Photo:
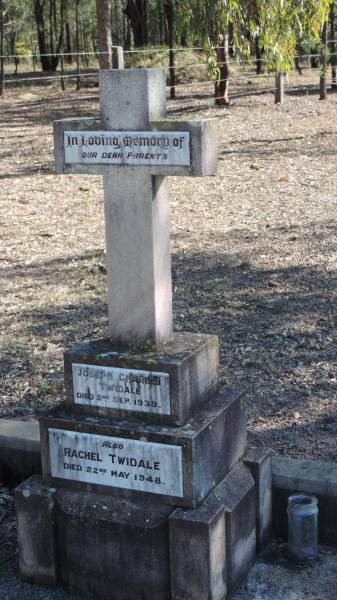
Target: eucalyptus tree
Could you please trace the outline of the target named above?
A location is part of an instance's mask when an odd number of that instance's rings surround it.
[[[4,80],[5,40],[9,38],[12,42],[10,45],[12,54],[15,54],[15,40],[17,32],[23,27],[28,10],[28,6],[26,0],[0,0],[0,96],[2,96],[4,92]]]
[[[219,105],[229,105],[229,61],[230,57],[229,50],[229,39],[231,30],[231,45],[234,51],[242,55],[248,55],[250,51],[250,44],[248,34],[250,23],[250,12],[251,0],[209,0],[205,2],[201,0],[186,0],[185,13],[193,30],[205,47],[209,74],[215,78],[215,102]]]
[[[99,59],[100,69],[107,69],[112,68],[112,38],[111,29],[112,9],[111,0],[96,0],[97,28],[98,35]]]
[[[290,71],[294,66],[298,48],[298,40],[307,37],[318,41],[322,40],[325,46],[327,35],[327,21],[332,0],[276,0],[272,2],[264,0],[257,0],[261,26],[254,33],[259,34],[265,53],[264,57],[269,70],[275,70],[277,74],[277,80],[275,101],[283,102],[281,87],[283,83],[284,74]],[[320,96],[323,100],[326,95],[326,55],[325,51],[321,45],[321,63]]]
[[[267,70],[282,73],[289,71],[293,67],[297,51],[297,40],[306,35],[319,39],[328,17],[330,6],[333,0],[207,0],[182,0],[185,13],[195,34],[200,36],[207,49],[207,58],[210,74],[216,77],[215,88],[215,99],[217,104],[227,105],[229,101],[229,30],[232,30],[231,44],[234,55],[249,57],[251,42],[257,39],[264,52],[264,62]]]

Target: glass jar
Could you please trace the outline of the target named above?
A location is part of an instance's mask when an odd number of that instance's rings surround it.
[[[291,559],[297,562],[303,562],[315,559],[318,553],[317,543],[318,507],[318,502],[316,497],[305,494],[300,493],[293,495],[288,498],[288,552]]]

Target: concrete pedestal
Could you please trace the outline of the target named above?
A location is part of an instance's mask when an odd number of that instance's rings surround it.
[[[232,594],[248,573],[255,560],[256,552],[256,522],[255,483],[248,468],[240,462],[221,483],[214,489],[200,506],[194,510],[177,509],[170,515],[170,541],[176,552],[171,557],[172,600],[222,600]]]
[[[247,574],[255,558],[255,484],[248,468],[240,462],[196,509],[175,509],[145,500],[132,500],[85,492],[77,492],[46,485],[39,476],[33,476],[17,488],[15,493],[18,522],[19,555],[21,576],[31,582],[49,585],[62,584],[64,589],[78,591],[86,596],[106,600],[223,600],[237,588]]]
[[[76,345],[65,353],[64,361],[66,402],[73,411],[80,414],[97,415],[120,419],[129,418],[160,424],[181,425],[216,392],[218,384],[218,370],[219,356],[217,336],[182,332],[173,334],[173,339],[157,350],[147,351],[137,348],[122,348],[113,344],[109,339],[100,339]]]
[[[49,415],[40,419],[42,464],[42,472],[44,480],[75,490],[91,491],[112,495],[143,499],[145,495],[153,501],[174,506],[196,507],[205,497],[227,474],[246,452],[246,435],[245,418],[242,406],[243,391],[232,388],[224,388],[205,405],[182,427],[166,427],[127,420],[111,420],[101,417],[94,418],[68,414],[67,410],[58,408]],[[131,463],[139,445],[146,464],[148,456],[152,460],[148,467],[154,466],[153,457],[160,451],[161,458],[156,459],[157,470],[147,468],[137,469]],[[140,475],[145,477],[158,475],[160,485],[138,485]],[[120,456],[115,457],[112,448],[120,444],[133,450],[120,450]],[[179,453],[175,468],[166,456],[170,453]],[[123,465],[123,469],[117,471],[116,462]]]
[[[260,552],[271,542],[272,522],[272,453],[271,448],[250,448],[242,460],[246,464],[252,473],[255,482],[256,498],[256,523],[257,551]]]
[[[87,596],[104,600],[170,600],[170,558],[168,527],[168,518],[173,509],[144,501],[140,502],[82,492],[78,493],[46,486],[39,476],[33,476],[17,488],[15,493],[18,522],[19,555],[21,576],[28,581],[50,585],[61,584],[69,591],[77,591]]]

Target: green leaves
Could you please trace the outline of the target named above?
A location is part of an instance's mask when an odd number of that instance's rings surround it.
[[[206,45],[206,57],[209,74],[218,78],[218,68],[213,48],[220,44],[222,32],[231,26],[232,32],[233,53],[242,56],[250,56],[250,46],[257,36],[264,51],[264,58],[267,70],[289,71],[293,66],[297,50],[297,41],[305,36],[319,40],[323,25],[328,17],[329,9],[333,0],[207,0],[182,0],[178,3],[180,12],[184,17],[184,22],[195,35],[202,38],[202,42]]]
[[[257,7],[260,23],[260,43],[264,50],[267,68],[279,71],[289,71],[293,66],[297,50],[297,40],[304,36],[319,39],[323,25],[328,16],[331,0],[272,0],[256,0]]]

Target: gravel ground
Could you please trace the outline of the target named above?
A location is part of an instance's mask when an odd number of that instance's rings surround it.
[[[55,589],[24,583],[19,577],[17,567],[16,565],[11,564],[2,569],[0,576],[0,596],[1,600],[84,600],[83,596],[80,596],[76,594],[69,594],[65,592],[60,588]]]
[[[246,582],[240,588],[232,600],[336,600],[337,596],[336,585],[336,570],[337,552],[336,548],[321,547],[318,561],[305,567],[300,567],[292,564],[276,552],[272,556],[259,560],[251,571]],[[23,583],[19,578],[15,564],[11,564],[0,571],[0,600],[84,600],[82,596],[66,593],[59,588],[54,589]]]
[[[233,598],[233,600],[337,600],[337,585],[336,571],[337,549],[329,547],[320,547],[318,560],[305,566],[298,566],[291,563],[284,557],[276,545],[269,556],[259,560],[251,571],[247,580]]]

